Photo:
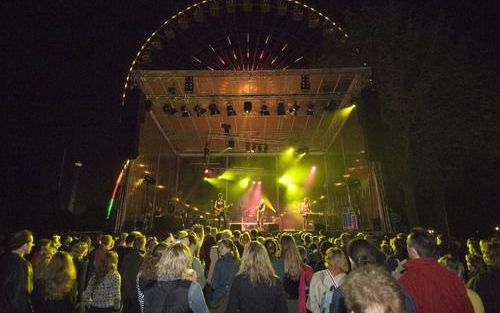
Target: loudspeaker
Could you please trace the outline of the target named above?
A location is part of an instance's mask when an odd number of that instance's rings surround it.
[[[363,128],[367,152],[367,156],[370,161],[378,161],[383,160],[384,154],[384,146],[383,129],[380,109],[381,105],[379,101],[378,94],[376,91],[366,87],[361,92],[361,96],[359,100],[359,119]]]
[[[127,159],[134,159],[138,157],[140,124],[144,122],[145,118],[145,102],[144,104],[145,97],[139,87],[136,87],[129,91],[126,98],[124,106],[122,108],[120,120],[120,141],[121,143],[120,148],[121,156]]]
[[[242,231],[242,224],[230,224],[230,230],[232,231],[237,230]]]

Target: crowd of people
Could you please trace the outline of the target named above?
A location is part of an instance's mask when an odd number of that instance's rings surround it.
[[[142,234],[139,230],[128,233],[96,235],[58,235],[36,240],[32,232],[25,230],[12,233],[7,237],[0,259],[0,313],[75,313],[120,312],[125,313],[188,312],[202,313],[235,312],[279,312],[320,313],[333,312],[374,313],[500,312],[500,240],[496,237],[485,240],[468,239],[464,245],[455,240],[445,240],[442,235],[435,236],[426,229],[414,228],[407,234],[342,233],[337,236],[328,236],[305,231],[270,233],[262,233],[256,230],[244,232],[198,225],[191,228],[161,237]]]

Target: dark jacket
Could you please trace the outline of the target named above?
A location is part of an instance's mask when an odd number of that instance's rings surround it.
[[[76,312],[76,298],[77,288],[76,283],[72,291],[59,300],[48,300],[44,299],[44,286],[40,283],[35,285],[34,291],[32,296],[33,304],[36,313],[72,313]]]
[[[239,262],[234,260],[230,253],[226,253],[225,255],[218,259],[215,265],[214,273],[212,281],[213,299],[217,300],[229,296],[229,292],[232,281],[235,275],[239,269]]]
[[[76,275],[77,287],[76,286],[77,294],[77,302],[81,302],[82,295],[84,290],[85,290],[87,281],[86,280],[87,278],[88,260],[83,260],[73,259],[76,271]]]
[[[252,285],[249,279],[243,275],[237,275],[234,279],[231,289],[226,313],[240,312],[241,313],[251,313],[255,312],[264,313],[283,313],[288,312],[287,310],[286,295],[280,280],[276,279],[273,285],[262,284]]]
[[[484,306],[485,312],[500,312],[500,267],[477,275],[472,278],[468,283],[468,287],[473,290],[477,292],[480,297],[482,301]]]
[[[144,302],[144,313],[167,313],[171,312],[180,313],[185,313],[192,312],[189,306],[188,297],[188,293],[192,282],[185,280],[174,280],[170,281],[152,281],[148,282],[144,281],[140,281],[140,288],[144,295],[143,304]]]
[[[0,313],[29,313],[33,312],[29,296],[32,290],[33,282],[33,274],[31,264],[19,255],[11,252],[8,252],[0,256]]]
[[[119,270],[122,280],[122,286],[121,290],[123,299],[135,299],[136,303],[137,295],[136,278],[144,258],[140,251],[136,249],[131,250],[125,255],[120,267]]]

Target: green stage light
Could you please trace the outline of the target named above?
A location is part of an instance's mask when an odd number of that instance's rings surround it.
[[[241,179],[238,184],[242,189],[247,188],[249,184],[250,180],[250,178],[246,177],[248,178]]]
[[[283,176],[279,178],[278,181],[280,184],[284,185],[288,185],[290,182],[290,177],[286,176]]]
[[[223,174],[218,177],[219,179],[231,181],[236,179],[235,174],[230,171],[225,171]]]
[[[354,103],[353,105],[352,105],[348,107],[346,107],[340,110],[340,113],[341,117],[345,118],[349,116],[352,111],[356,106]]]

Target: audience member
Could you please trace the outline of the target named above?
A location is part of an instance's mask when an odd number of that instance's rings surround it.
[[[32,299],[34,308],[36,313],[74,313],[76,308],[77,300],[76,271],[73,261],[70,254],[63,251],[58,251],[51,259],[48,266],[35,286]]]
[[[30,299],[30,295],[33,288],[33,274],[31,264],[25,258],[31,251],[34,244],[33,234],[28,230],[22,230],[9,235],[6,244],[6,252],[0,256],[0,313],[30,313],[33,311]]]
[[[136,280],[140,267],[144,260],[146,239],[144,235],[135,236],[133,249],[126,253],[121,263],[121,267],[118,269],[122,279],[121,292],[123,303],[122,313],[136,313],[140,310],[139,307],[138,297],[136,284]]]
[[[85,306],[82,303],[82,295],[86,285],[87,272],[88,268],[88,261],[86,258],[88,251],[88,246],[86,242],[78,242],[73,245],[71,249],[71,253],[76,271],[77,297],[77,312],[82,313]]]
[[[95,272],[92,276],[82,296],[82,300],[86,305],[90,307],[87,313],[111,313],[120,309],[121,303],[121,293],[120,289],[121,285],[121,277],[117,270],[118,256],[116,252],[107,250],[96,265]]]
[[[338,248],[329,248],[326,253],[324,262],[325,261],[327,269],[316,272],[312,277],[312,278],[309,290],[309,296],[307,302],[307,309],[313,313],[320,313],[322,303],[327,292],[332,291],[342,285],[348,269],[347,259],[342,249]]]
[[[196,281],[196,274],[190,273],[189,268],[191,264],[191,255],[188,247],[181,243],[166,246],[158,263],[158,279],[153,281],[143,280],[139,281],[139,300],[144,313],[173,312],[182,312],[207,313],[209,312],[205,302],[201,288]]]
[[[403,293],[399,284],[384,268],[376,265],[366,265],[355,270],[349,274],[343,286],[345,297],[346,308],[352,313],[401,313],[405,312],[405,302]]]
[[[473,312],[473,308],[468,298],[465,287],[458,277],[454,274],[440,266],[435,259],[436,253],[436,243],[435,239],[429,231],[421,228],[414,228],[409,235],[407,241],[407,247],[409,258],[408,262],[403,265],[406,270],[399,280],[402,286],[406,287],[417,307],[418,313],[459,312]]]
[[[443,256],[438,259],[438,263],[445,267],[447,269],[454,273],[464,282],[465,269],[462,263],[456,258],[450,254],[447,255]],[[473,306],[475,313],[484,313],[484,307],[481,299],[478,294],[471,289],[467,288],[467,294]]]
[[[284,288],[287,294],[287,302],[288,312],[292,313],[295,312],[299,312],[299,309],[305,311],[306,301],[306,285],[310,284],[313,274],[312,268],[304,263],[303,258],[299,253],[294,238],[289,235],[282,235],[281,240],[282,253],[281,257],[284,265]]]
[[[282,285],[272,266],[268,255],[263,245],[256,241],[252,241],[246,245],[241,262],[240,269],[232,284],[227,309],[227,313],[251,313],[255,312],[264,313],[287,313],[286,295]]]
[[[192,257],[192,269],[196,272],[197,280],[203,290],[206,284],[206,280],[204,272],[203,267],[199,258],[198,257],[198,236],[193,232],[181,239],[181,242],[187,246],[190,250]]]
[[[471,278],[467,285],[470,288],[478,293],[483,302],[485,311],[488,312],[500,312],[500,300],[499,296],[500,292],[500,241],[493,241],[483,245],[483,256],[484,262],[487,266],[488,270]]]
[[[278,244],[276,240],[277,239],[268,238],[270,239],[265,240],[265,247],[269,256],[272,265],[275,272],[278,276],[281,282],[283,283],[284,277],[284,265],[282,259],[277,257],[278,253]]]
[[[239,271],[239,256],[238,251],[231,239],[221,239],[218,243],[217,249],[219,257],[215,264],[214,272],[211,286],[213,291],[210,306],[210,312],[225,312],[232,282],[236,273]]]

